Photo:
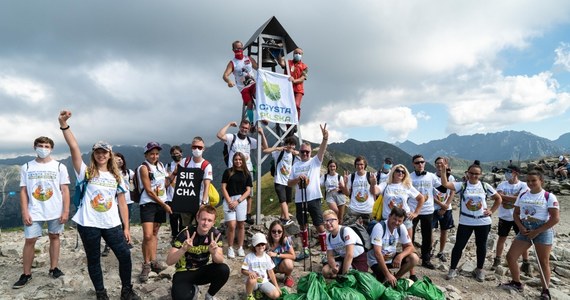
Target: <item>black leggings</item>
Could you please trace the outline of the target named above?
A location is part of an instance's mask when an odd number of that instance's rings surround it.
[[[193,295],[189,295],[193,290],[191,285],[201,285],[210,284],[208,291],[208,294],[214,296],[226,283],[229,277],[230,270],[227,264],[212,263],[202,267],[197,270],[176,272],[173,277],[171,295],[173,300],[192,299]]]
[[[415,240],[415,233],[418,222],[421,224],[421,233],[422,237],[421,252],[421,257],[423,261],[429,261],[432,247],[432,227],[433,213],[428,215],[420,215],[416,217],[413,221],[413,236],[412,240]]]
[[[477,261],[477,268],[482,269],[484,264],[487,250],[486,247],[487,239],[491,229],[491,225],[484,225],[472,226],[459,224],[457,229],[456,238],[456,242],[453,248],[452,252],[450,269],[456,269],[461,256],[464,249],[472,233],[475,232],[476,253]]]

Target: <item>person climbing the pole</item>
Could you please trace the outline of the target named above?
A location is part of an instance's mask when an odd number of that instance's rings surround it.
[[[243,105],[247,107],[246,114],[248,120],[253,123],[254,119],[253,110],[253,101],[255,97],[256,90],[255,75],[253,71],[258,69],[258,64],[253,57],[244,55],[243,45],[238,39],[232,43],[232,49],[234,53],[234,57],[228,63],[222,78],[227,84],[229,88],[236,86],[241,94],[243,102]],[[229,76],[233,73],[235,82],[231,80]]]

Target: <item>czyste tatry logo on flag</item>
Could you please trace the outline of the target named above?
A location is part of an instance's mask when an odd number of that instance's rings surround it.
[[[262,120],[284,124],[297,124],[298,120],[292,84],[289,80],[290,76],[263,70],[257,70],[256,101],[257,108],[256,110],[255,121]]]

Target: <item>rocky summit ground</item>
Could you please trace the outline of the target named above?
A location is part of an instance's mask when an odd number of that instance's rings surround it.
[[[36,257],[33,270],[33,280],[22,289],[12,289],[12,285],[19,277],[22,272],[22,263],[23,231],[2,232],[0,236],[0,299],[95,299],[95,294],[87,270],[86,261],[81,242],[76,246],[77,238],[75,229],[67,229],[62,238],[60,268],[66,275],[54,280],[48,276],[49,262],[48,249],[49,243],[47,237],[43,237],[36,243]],[[503,266],[498,268],[496,272],[490,271],[497,237],[496,232],[496,218],[489,238],[487,260],[485,266],[487,274],[485,282],[479,283],[469,275],[475,266],[475,247],[473,236],[463,254],[459,267],[461,271],[459,277],[449,281],[445,280],[450,262],[442,263],[437,259],[431,260],[438,267],[435,271],[417,267],[417,276],[429,276],[435,284],[444,291],[448,299],[537,299],[539,295],[539,274],[534,253],[531,252],[531,262],[533,269],[533,276],[523,277],[527,289],[522,293],[506,291],[497,287],[499,283],[509,281],[508,270],[503,258]],[[556,236],[552,254],[552,275],[551,292],[554,299],[570,299],[570,215],[565,209],[570,203],[570,196],[558,196],[562,208],[561,221],[556,227]],[[135,291],[144,299],[170,299],[171,278],[174,271],[172,266],[159,274],[151,273],[151,277],[147,283],[142,284],[137,281],[141,268],[142,256],[140,249],[140,242],[142,238],[141,226],[132,225],[132,234],[135,246],[132,250],[133,266],[132,274]],[[245,299],[243,278],[240,272],[241,258],[227,260],[231,269],[230,280],[216,296],[220,299]],[[112,300],[120,298],[120,283],[116,258],[112,254],[102,259],[106,287]],[[159,257],[163,262],[169,249],[170,233],[168,226],[163,226],[160,232]],[[303,271],[303,263],[297,263],[294,274],[295,280],[308,273]],[[452,230],[446,249],[448,257],[455,239],[455,232]],[[314,271],[320,271],[318,251],[312,258]],[[205,287],[200,287],[200,299],[204,299]],[[282,279],[282,275],[278,275],[278,279]],[[289,290],[295,292],[295,287]]]

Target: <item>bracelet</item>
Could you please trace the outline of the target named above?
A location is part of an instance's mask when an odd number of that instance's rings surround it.
[[[69,129],[70,128],[69,124],[67,127],[60,127],[60,130],[64,131]]]

